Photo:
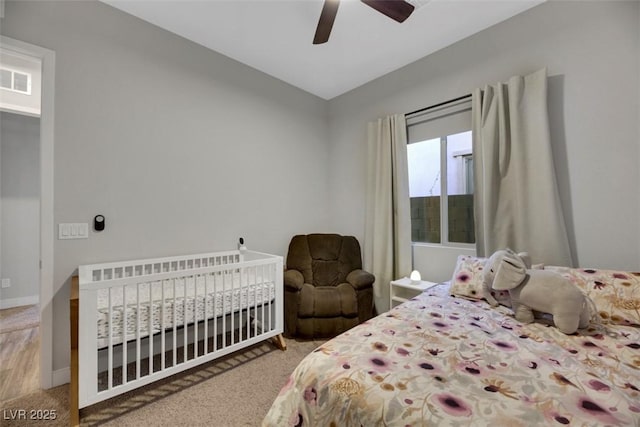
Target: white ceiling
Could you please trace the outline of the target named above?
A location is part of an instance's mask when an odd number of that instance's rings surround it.
[[[330,99],[348,91],[541,3],[546,0],[409,0],[418,7],[404,23],[399,24],[357,0],[341,0],[329,41],[322,45],[313,45],[312,42],[324,0],[101,0],[108,4],[227,56],[322,98]]]

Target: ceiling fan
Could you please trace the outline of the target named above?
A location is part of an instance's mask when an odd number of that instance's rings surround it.
[[[411,14],[415,8],[412,4],[402,0],[361,0],[361,1],[379,12],[400,23],[404,22]],[[313,42],[313,44],[322,44],[328,41],[329,37],[337,12],[340,0],[325,0],[321,13]]]

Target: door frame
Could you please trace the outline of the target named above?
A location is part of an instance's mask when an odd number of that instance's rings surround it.
[[[55,72],[55,52],[51,50],[4,36],[0,36],[0,45],[4,49],[37,58],[42,62],[42,83],[40,129],[40,293],[39,297],[40,311],[40,386],[44,389],[52,388],[53,384],[53,309],[54,283],[53,277],[54,269],[54,172],[54,94]]]

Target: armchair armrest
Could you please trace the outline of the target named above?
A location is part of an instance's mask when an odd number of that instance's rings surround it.
[[[360,290],[370,286],[374,283],[375,279],[374,275],[361,269],[357,269],[349,273],[346,278],[347,282],[353,286],[356,290]]]
[[[304,278],[301,272],[297,270],[292,269],[284,271],[283,279],[285,288],[295,292],[296,291],[300,291],[304,282]]]

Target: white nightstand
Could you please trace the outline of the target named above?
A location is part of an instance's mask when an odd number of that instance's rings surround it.
[[[399,279],[390,282],[390,309],[401,303],[407,301],[423,292],[425,290],[437,284],[438,283],[427,281],[417,281],[415,282],[406,277]]]

